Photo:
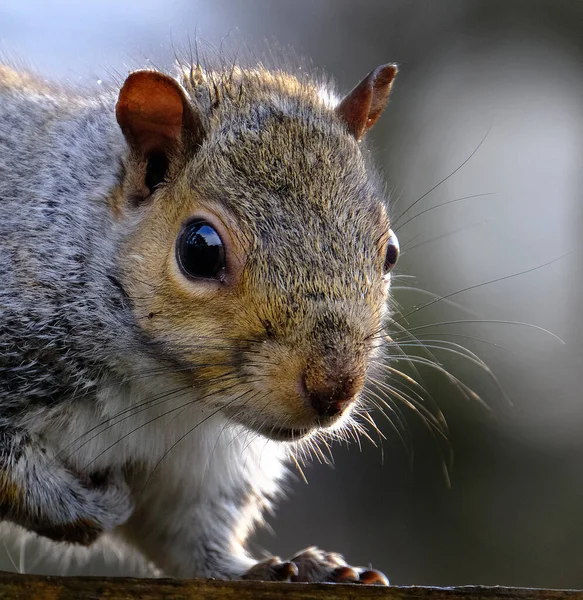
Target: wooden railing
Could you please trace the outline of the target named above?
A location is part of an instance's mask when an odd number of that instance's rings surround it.
[[[343,584],[316,584],[253,582],[233,582],[210,580],[132,579],[126,578],[67,577],[24,575],[0,572],[0,600],[252,600],[480,600],[583,600],[583,591],[571,590],[550,590],[518,588],[473,586],[449,588],[423,587],[385,587]]]

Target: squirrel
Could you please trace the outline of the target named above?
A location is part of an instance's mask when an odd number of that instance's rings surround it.
[[[324,582],[389,583],[381,571],[349,566],[341,555],[310,547],[289,559],[254,559],[245,547],[249,536],[280,496],[293,456],[319,435],[338,439],[357,417],[372,358],[380,352],[392,270],[398,256],[398,242],[390,228],[387,199],[362,140],[383,112],[398,68],[392,63],[377,67],[341,99],[329,81],[263,66],[210,69],[195,61],[170,74],[156,69],[131,71],[120,88],[89,92],[49,83],[8,66],[0,68],[0,518],[53,541],[89,545],[107,531],[131,544],[167,576]]]

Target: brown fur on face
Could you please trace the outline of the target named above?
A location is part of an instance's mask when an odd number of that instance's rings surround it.
[[[128,220],[137,220],[125,243],[120,261],[124,287],[132,300],[139,325],[158,348],[161,356],[176,366],[175,377],[193,384],[193,394],[204,395],[243,424],[277,438],[280,429],[304,432],[335,422],[320,418],[305,390],[340,390],[352,398],[362,389],[385,307],[388,286],[382,272],[389,225],[382,196],[375,185],[358,142],[317,86],[277,72],[238,70],[228,75],[195,71],[182,81],[193,109],[206,130],[196,151],[179,142],[171,154],[166,181],[136,208],[127,207]],[[183,275],[175,259],[175,242],[186,220],[201,216],[215,225],[227,249],[227,274],[223,281],[194,280]],[[143,192],[143,181],[148,156],[130,155],[124,187],[127,198]]]

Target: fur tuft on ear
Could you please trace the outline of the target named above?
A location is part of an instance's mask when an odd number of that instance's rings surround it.
[[[159,153],[166,153],[180,141],[185,131],[194,136],[196,141],[200,143],[203,132],[201,121],[191,106],[182,87],[171,77],[155,71],[136,71],[128,76],[121,89],[116,107],[116,117],[129,145],[141,155],[146,156]]]
[[[343,120],[351,134],[359,141],[378,119],[385,108],[393,82],[398,70],[395,64],[387,64],[378,67],[370,73],[348,94],[344,98],[336,108],[337,115]]]

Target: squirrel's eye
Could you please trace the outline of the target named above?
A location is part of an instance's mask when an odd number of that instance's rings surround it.
[[[187,223],[178,238],[176,248],[177,261],[182,271],[188,276],[198,278],[218,278],[225,269],[225,248],[219,235],[212,225],[206,221],[199,219]]]
[[[399,243],[397,237],[393,231],[389,229],[389,238],[383,269],[384,274],[387,274],[395,265],[398,259],[399,253]]]

